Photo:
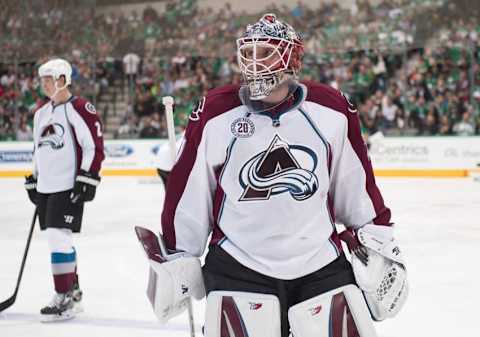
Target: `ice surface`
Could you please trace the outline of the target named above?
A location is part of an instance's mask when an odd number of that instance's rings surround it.
[[[148,336],[163,337],[189,336],[186,316],[180,316],[164,326],[157,324],[145,294],[148,265],[132,228],[138,224],[158,232],[164,187],[153,178],[105,177],[102,182],[95,201],[86,205],[82,234],[75,237],[81,285],[83,289],[85,312],[73,320],[60,323],[39,323],[39,309],[50,301],[53,290],[47,242],[37,227],[34,234],[19,294],[16,303],[0,315],[0,337],[42,336],[89,337],[99,336],[114,337]],[[378,181],[387,204],[391,207],[398,237],[406,259],[411,287],[409,300],[401,313],[396,318],[375,324],[380,337],[477,337],[478,304],[480,300],[478,281],[480,274],[480,184],[466,179],[407,179],[387,178]],[[33,210],[24,190],[22,178],[0,179],[0,302],[9,297],[13,292]],[[203,319],[204,302],[194,302],[198,337]]]

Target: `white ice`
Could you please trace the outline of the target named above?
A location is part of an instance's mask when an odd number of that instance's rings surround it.
[[[101,185],[95,201],[86,205],[82,234],[75,237],[79,262],[80,283],[84,291],[84,313],[70,321],[46,324],[39,322],[39,309],[50,301],[53,290],[46,240],[37,227],[34,234],[21,287],[15,305],[0,314],[0,337],[37,337],[50,336],[81,337],[108,336],[116,337],[147,336],[164,337],[189,336],[186,316],[180,316],[163,327],[157,323],[145,295],[147,279],[147,262],[134,234],[133,225],[143,225],[158,232],[164,187],[153,178],[135,178],[105,177]],[[380,337],[466,337],[479,336],[478,329],[480,259],[480,184],[466,179],[400,179],[387,178],[378,180],[387,204],[391,207],[397,235],[406,258],[411,288],[409,300],[403,310],[396,318],[375,324]],[[9,297],[13,292],[33,210],[26,196],[21,178],[0,179],[0,302]],[[200,329],[203,319],[204,303],[194,302],[197,335],[201,336]]]

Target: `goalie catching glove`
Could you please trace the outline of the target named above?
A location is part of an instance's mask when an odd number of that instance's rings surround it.
[[[157,237],[153,232],[145,228],[136,226],[135,229],[137,236],[143,247],[149,260],[150,268],[147,294],[155,314],[161,323],[165,323],[170,319],[180,314],[187,309],[190,296],[200,301],[205,295],[205,291],[200,263],[198,258],[183,252],[168,254],[164,244],[162,236]]]
[[[406,268],[396,241],[393,239],[393,227],[372,225],[368,224],[355,231],[351,230],[346,230],[340,234],[340,238],[346,242],[352,254],[352,266],[357,283],[359,287],[363,292],[372,316],[376,321],[380,321],[390,317],[394,317],[399,311],[407,299],[408,293],[408,284],[406,276]]]

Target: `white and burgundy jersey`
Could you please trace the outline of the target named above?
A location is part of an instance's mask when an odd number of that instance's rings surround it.
[[[73,96],[65,103],[55,105],[51,102],[46,103],[36,111],[34,118],[34,173],[37,178],[37,191],[43,193],[53,193],[68,190],[73,187],[76,175],[79,169],[95,173],[99,173],[104,156],[102,125],[98,115],[93,105],[85,99]]]
[[[303,82],[297,89],[294,101],[288,110],[276,115],[254,112],[240,99],[238,86],[228,86],[212,90],[201,100],[192,114],[186,131],[184,145],[170,176],[162,216],[162,231],[169,249],[186,251],[196,256],[202,255],[210,235],[210,245],[219,245],[242,264],[262,274],[281,279],[294,279],[311,273],[323,267],[338,257],[342,249],[334,223],[356,228],[368,223],[389,225],[391,216],[376,185],[371,165],[361,133],[357,111],[340,92],[330,87],[312,82]]]

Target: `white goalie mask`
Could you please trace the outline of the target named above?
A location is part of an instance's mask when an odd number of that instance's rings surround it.
[[[274,14],[265,14],[257,23],[248,26],[245,32],[241,38],[237,39],[237,58],[240,70],[249,88],[251,100],[260,100],[270,95],[271,91],[289,78],[296,77],[301,67],[301,62],[303,54],[303,43],[300,37],[291,26],[278,20]]]

